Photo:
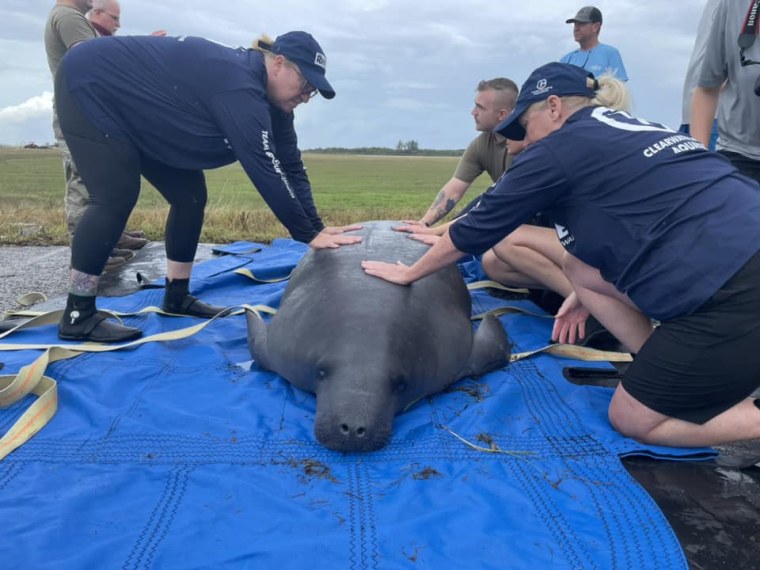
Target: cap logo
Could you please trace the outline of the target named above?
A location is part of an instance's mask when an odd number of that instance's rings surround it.
[[[319,52],[317,52],[315,56],[315,60],[314,63],[324,69],[326,69],[326,58],[324,54]]]
[[[549,91],[554,87],[548,85],[548,81],[544,78],[539,80],[536,84],[536,89],[530,93],[535,96],[540,95]]]

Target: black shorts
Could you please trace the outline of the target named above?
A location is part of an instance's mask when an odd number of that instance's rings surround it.
[[[760,252],[754,255],[722,288],[693,314],[662,323],[644,345],[624,375],[621,383],[629,394],[641,403],[661,414],[694,423],[703,424],[747,398],[760,384]]]

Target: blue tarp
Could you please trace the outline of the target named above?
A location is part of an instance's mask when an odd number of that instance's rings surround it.
[[[4,568],[294,568],[390,569],[395,568],[526,568],[533,569],[688,568],[682,550],[658,507],[622,466],[619,457],[630,453],[683,459],[708,451],[645,447],[614,432],[606,418],[612,389],[574,385],[563,379],[562,367],[579,363],[542,354],[477,379],[466,379],[397,417],[391,444],[380,452],[342,455],[322,448],[312,437],[315,398],[249,362],[244,316],[222,318],[191,338],[103,354],[87,354],[51,365],[47,374],[59,381],[59,411],[47,427],[0,463],[0,565]],[[193,292],[214,304],[266,304],[277,308],[285,283],[258,284],[232,271],[245,267],[264,279],[287,275],[303,254],[303,245],[280,239],[271,245],[236,244],[228,255],[197,265],[192,280]],[[500,318],[519,352],[543,346],[550,336],[551,320],[511,313]],[[127,312],[161,303],[162,290],[149,289],[122,298],[102,299],[101,307]],[[126,319],[149,334],[197,324],[195,319],[150,315]],[[481,290],[473,293],[473,315],[508,303],[536,307],[525,301],[503,301]],[[57,342],[53,326],[16,333],[4,342]],[[39,351],[0,352],[7,374],[32,361]],[[29,403],[29,398],[0,413],[0,433],[6,431]],[[479,446],[532,455],[477,451],[456,436]],[[477,262],[459,266],[468,279],[477,273]]]

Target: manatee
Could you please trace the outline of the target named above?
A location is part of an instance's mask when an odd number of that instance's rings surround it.
[[[247,312],[249,348],[256,363],[263,369],[275,372],[294,386],[316,395],[315,437],[326,448],[344,452],[372,451],[385,447],[391,436],[394,416],[419,399],[438,393],[461,378],[480,375],[505,366],[509,362],[510,346],[506,332],[494,316],[484,318],[474,333],[471,318],[471,298],[458,268],[452,265],[408,286],[396,285],[365,274],[360,261],[367,259],[413,264],[429,247],[391,229],[396,222],[365,222],[362,229],[350,233],[364,237],[360,244],[308,252],[293,272],[282,299],[280,308],[268,325],[255,313]]]

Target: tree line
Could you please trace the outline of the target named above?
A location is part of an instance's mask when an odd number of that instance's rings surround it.
[[[425,156],[460,156],[465,151],[462,149],[453,149],[446,150],[428,149],[420,148],[416,140],[413,139],[406,141],[399,140],[395,148],[387,147],[358,147],[354,148],[336,147],[316,148],[308,150],[304,152],[327,154],[350,154],[373,155]]]

